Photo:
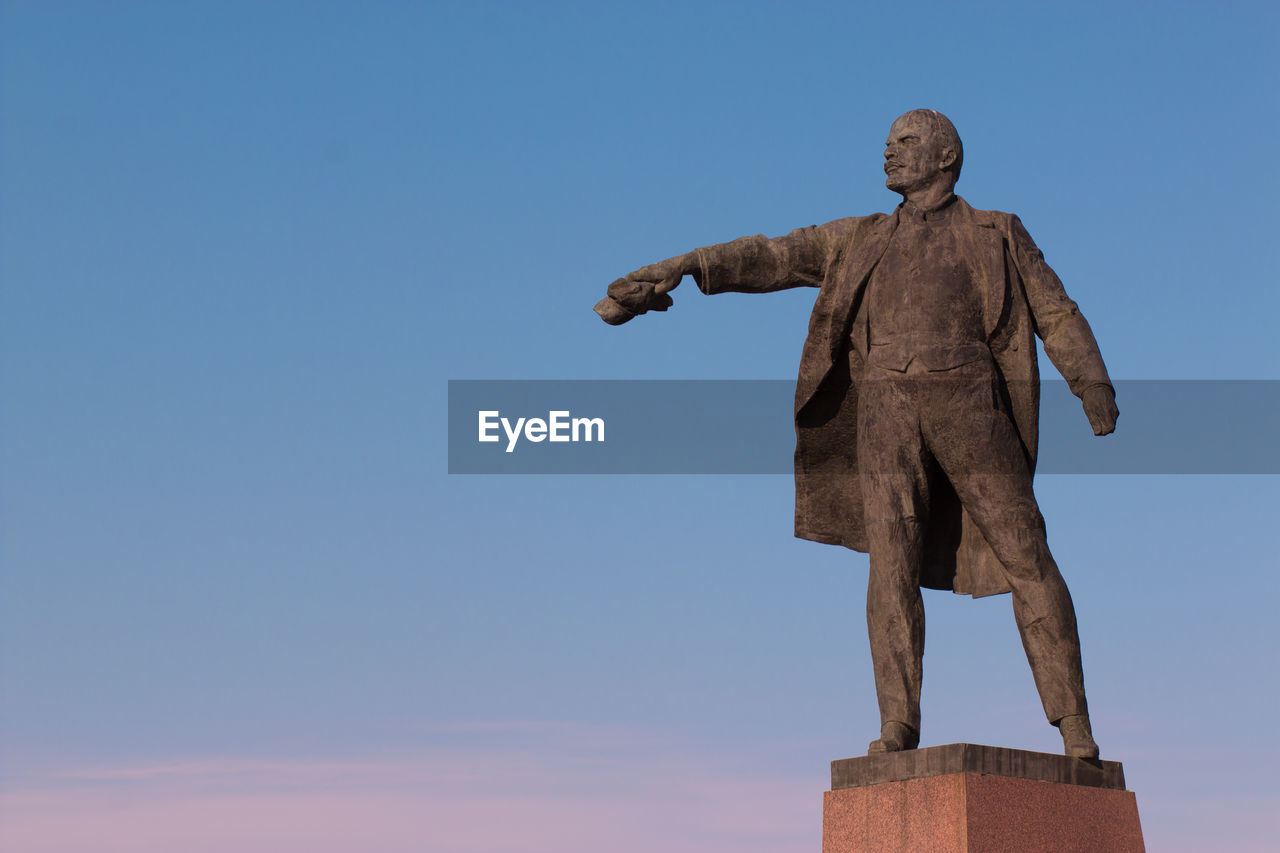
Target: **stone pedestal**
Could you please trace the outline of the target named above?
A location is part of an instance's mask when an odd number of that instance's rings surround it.
[[[823,853],[1100,853],[1140,853],[1144,850],[1135,796],[1125,789],[1122,764],[972,744],[950,745],[832,761],[832,790],[824,794]]]

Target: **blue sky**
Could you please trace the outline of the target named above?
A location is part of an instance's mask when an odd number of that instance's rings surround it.
[[[387,851],[790,850],[816,847],[827,761],[860,753],[877,726],[862,614],[866,557],[792,539],[789,477],[459,477],[445,473],[448,379],[791,378],[813,292],[704,298],[686,283],[671,311],[610,329],[589,310],[615,276],[698,245],[893,208],[878,165],[889,122],[918,105],[948,113],[966,142],[960,193],[976,206],[1017,212],[1090,320],[1114,378],[1277,380],[1275,265],[1277,13],[1268,3],[1168,4],[547,3],[0,3],[0,520],[0,846],[16,850],[377,850]],[[1277,703],[1275,476],[1042,476],[1037,485],[1053,548],[1077,602],[1094,725],[1105,756],[1124,761],[1151,850],[1269,849],[1278,834],[1277,741],[1265,713]],[[1004,596],[978,601],[930,594],[923,738],[1053,750]]]

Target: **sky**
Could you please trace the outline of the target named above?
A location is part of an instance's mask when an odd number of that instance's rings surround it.
[[[878,727],[863,615],[866,556],[794,539],[788,475],[449,475],[447,461],[448,381],[486,379],[792,379],[814,291],[705,298],[686,282],[670,311],[609,328],[589,310],[616,276],[692,247],[894,208],[880,169],[884,133],[902,111],[931,106],[952,118],[966,145],[960,192],[974,207],[1017,212],[1090,321],[1114,379],[1280,381],[1274,244],[1279,14],[1272,3],[545,3],[0,2],[0,849],[7,853],[335,851],[525,853],[817,850],[829,760],[861,754]],[[1094,730],[1106,758],[1122,761],[1152,851],[1271,850],[1280,842],[1276,665],[1280,552],[1274,540],[1277,476],[1053,474],[1036,480],[1053,550],[1076,600]],[[1005,596],[977,600],[929,592],[922,745],[969,742],[1054,752],[1062,745],[1043,718]],[[695,441],[673,412],[671,442]]]

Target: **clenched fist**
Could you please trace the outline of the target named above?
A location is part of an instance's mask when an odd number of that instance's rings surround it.
[[[606,322],[612,325],[619,325],[647,311],[664,311],[674,303],[669,293],[677,287],[684,276],[693,272],[698,267],[694,254],[686,254],[641,268],[611,283],[608,288],[606,297],[594,306],[595,312]]]
[[[1082,397],[1082,404],[1094,433],[1099,436],[1110,434],[1114,431],[1119,412],[1115,402],[1115,394],[1113,389],[1110,385],[1097,384],[1086,389]]]

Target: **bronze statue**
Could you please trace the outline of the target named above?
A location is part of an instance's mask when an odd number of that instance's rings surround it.
[[[1090,327],[1016,216],[974,209],[952,192],[962,165],[963,147],[951,121],[934,110],[912,110],[894,121],[884,150],[886,186],[904,197],[894,213],[840,219],[771,239],[758,235],[706,247],[640,269],[611,284],[595,310],[611,325],[672,305],[670,292],[689,274],[703,293],[762,293],[803,286],[818,287],[796,386],[796,536],[870,553],[867,616],[882,729],[868,753],[913,749],[919,743],[919,703],[924,634],[921,586],[980,596],[1012,592],[1015,617],[1046,715],[1060,731],[1067,756],[1097,758],[1088,715],[1073,601],[1047,546],[1044,523],[1031,487],[1037,446],[1039,387],[1035,334],[1082,404],[1095,435],[1112,433],[1118,415],[1114,392]]]

